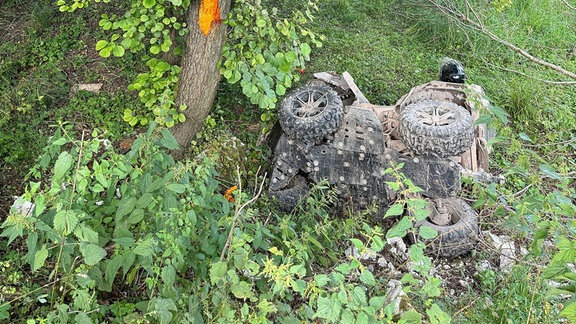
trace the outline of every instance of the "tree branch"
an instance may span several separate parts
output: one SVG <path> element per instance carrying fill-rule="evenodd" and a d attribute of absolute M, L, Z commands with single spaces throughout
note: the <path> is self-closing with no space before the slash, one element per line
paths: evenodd
<path fill-rule="evenodd" d="M 569 8 L 576 11 L 576 7 L 573 6 L 569 3 L 567 2 L 569 1 L 563 0 L 561 1 Z"/>
<path fill-rule="evenodd" d="M 512 50 L 531 61 L 540 65 L 545 66 L 554 70 L 557 72 L 576 80 L 576 74 L 550 62 L 535 57 L 523 49 L 499 37 L 484 27 L 481 21 L 472 20 L 468 15 L 465 15 L 453 6 L 445 6 L 434 0 L 429 0 L 427 1 L 437 8 L 441 13 L 455 21 L 459 24 L 470 28 L 487 36 L 491 39 Z M 466 0 L 466 6 L 471 9 L 470 4 Z M 478 17 L 474 11 L 473 14 L 478 20 Z"/>

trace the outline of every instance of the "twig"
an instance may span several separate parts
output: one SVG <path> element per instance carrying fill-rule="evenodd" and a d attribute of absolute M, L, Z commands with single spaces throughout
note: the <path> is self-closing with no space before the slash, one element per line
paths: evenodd
<path fill-rule="evenodd" d="M 576 84 L 576 81 L 552 81 L 533 77 L 525 73 L 519 71 L 506 68 L 495 65 L 486 61 L 484 61 L 484 63 L 495 68 L 505 71 L 521 75 L 528 78 L 548 84 L 563 85 L 572 85 Z"/>
<path fill-rule="evenodd" d="M 533 56 L 525 50 L 499 37 L 484 27 L 481 21 L 478 22 L 471 19 L 466 15 L 465 15 L 456 8 L 443 6 L 434 0 L 427 0 L 433 5 L 443 14 L 455 21 L 462 26 L 470 28 L 487 36 L 491 39 L 512 50 L 531 61 L 540 65 L 545 66 L 554 70 L 557 72 L 576 80 L 576 74 L 561 67 Z"/>
<path fill-rule="evenodd" d="M 227 239 L 220 256 L 220 263 L 224 260 L 225 255 L 231 241 L 234 229 L 242 211 L 245 207 L 251 204 L 258 199 L 261 194 L 266 177 L 266 173 L 265 173 L 262 181 L 258 187 L 257 177 L 260 171 L 260 167 L 256 174 L 255 181 L 256 185 L 254 191 L 253 197 L 249 200 L 240 206 L 236 204 L 234 217 L 228 234 Z M 239 197 L 242 193 L 242 188 L 239 168 L 237 165 L 237 171 L 238 187 Z"/>
<path fill-rule="evenodd" d="M 568 1 L 564 0 L 561 1 L 569 8 L 576 11 L 576 7 L 573 6 L 568 3 Z"/>

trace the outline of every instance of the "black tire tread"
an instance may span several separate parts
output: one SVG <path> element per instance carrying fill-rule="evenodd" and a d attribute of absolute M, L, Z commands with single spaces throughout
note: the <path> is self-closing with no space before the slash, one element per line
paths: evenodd
<path fill-rule="evenodd" d="M 341 99 L 337 93 L 328 85 L 322 85 L 318 84 L 305 85 L 292 91 L 283 101 L 278 114 L 278 118 L 283 130 L 289 137 L 307 142 L 313 142 L 337 131 L 343 116 L 343 104 Z M 316 91 L 325 93 L 327 96 L 327 107 L 320 113 L 314 116 L 303 118 L 295 115 L 292 110 L 293 102 L 297 96 L 307 91 Z"/>
<path fill-rule="evenodd" d="M 426 100 L 411 104 L 402 109 L 400 116 L 399 133 L 405 145 L 417 155 L 434 155 L 442 158 L 456 156 L 460 155 L 470 148 L 472 144 L 474 133 L 473 119 L 470 113 L 463 107 L 450 102 L 442 102 L 434 100 Z M 448 107 L 457 115 L 457 120 L 452 124 L 441 126 L 433 126 L 422 123 L 416 116 L 418 111 L 431 105 L 441 104 Z"/>

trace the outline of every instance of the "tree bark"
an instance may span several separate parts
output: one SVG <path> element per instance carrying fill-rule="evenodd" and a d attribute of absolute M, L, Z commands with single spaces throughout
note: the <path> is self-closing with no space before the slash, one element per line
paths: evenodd
<path fill-rule="evenodd" d="M 183 113 L 186 117 L 185 122 L 175 125 L 171 130 L 182 150 L 186 148 L 203 125 L 204 120 L 208 115 L 215 99 L 217 87 L 220 79 L 217 63 L 221 56 L 222 47 L 226 38 L 226 25 L 220 23 L 214 24 L 212 29 L 208 35 L 204 35 L 198 26 L 199 16 L 200 0 L 192 0 L 187 13 L 187 23 L 190 31 L 186 36 L 184 54 L 182 58 L 179 85 L 176 96 L 176 105 L 186 104 L 187 108 Z M 231 0 L 219 0 L 221 18 L 226 18 L 230 9 Z"/>

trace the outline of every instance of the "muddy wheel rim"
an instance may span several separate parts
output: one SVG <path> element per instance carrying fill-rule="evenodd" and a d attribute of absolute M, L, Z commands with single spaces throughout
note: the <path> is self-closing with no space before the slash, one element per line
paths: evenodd
<path fill-rule="evenodd" d="M 322 92 L 314 90 L 310 90 L 302 93 L 295 97 L 293 104 L 293 114 L 299 117 L 306 118 L 315 116 L 319 114 L 327 108 L 328 102 L 328 98 L 326 94 Z"/>
<path fill-rule="evenodd" d="M 449 107 L 442 105 L 438 106 L 430 106 L 420 111 L 416 112 L 417 117 L 423 124 L 433 126 L 442 126 L 449 125 L 453 123 L 457 120 L 455 113 Z"/>

